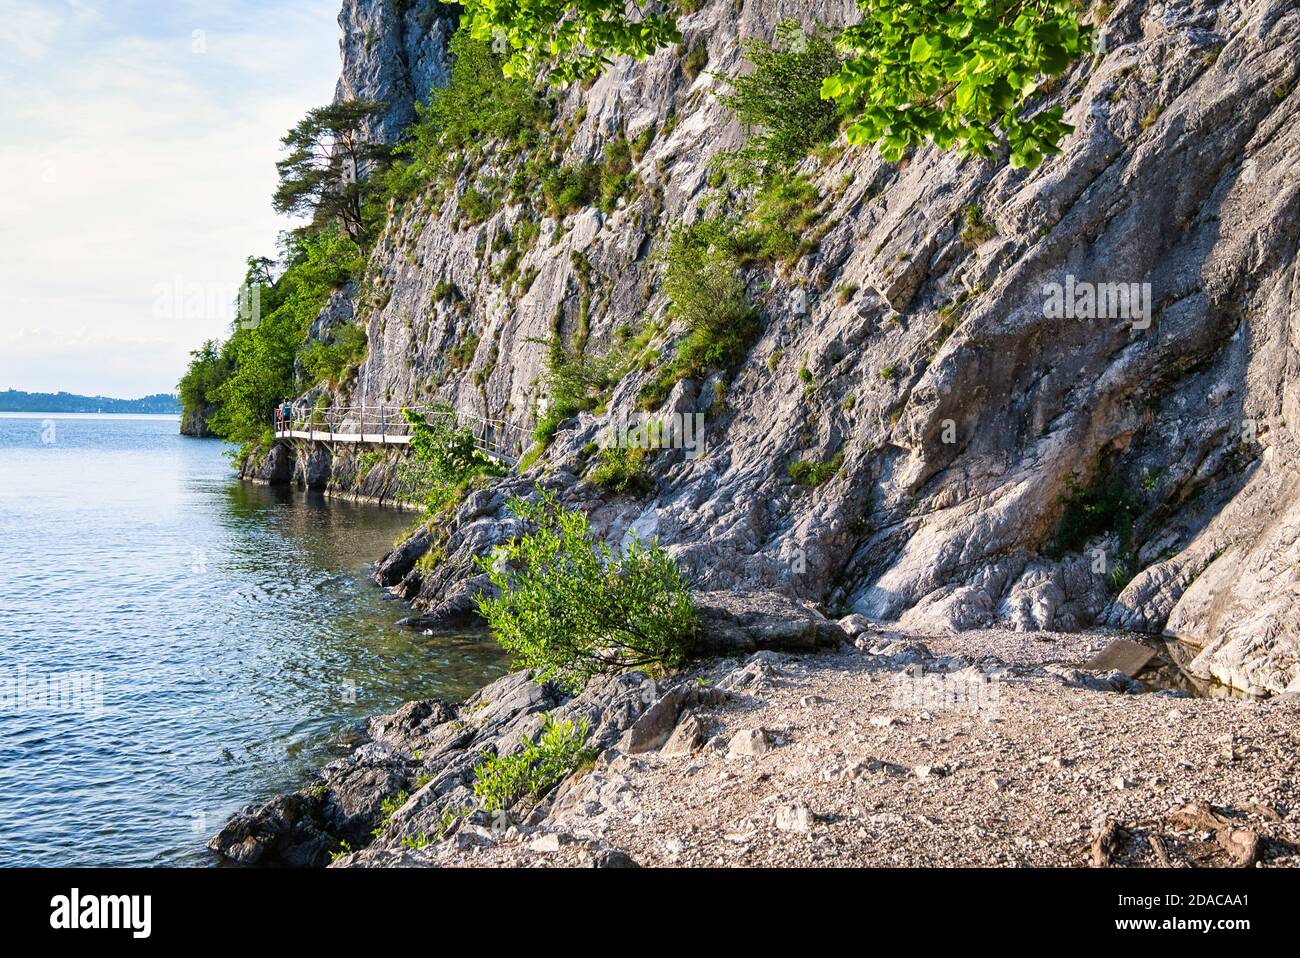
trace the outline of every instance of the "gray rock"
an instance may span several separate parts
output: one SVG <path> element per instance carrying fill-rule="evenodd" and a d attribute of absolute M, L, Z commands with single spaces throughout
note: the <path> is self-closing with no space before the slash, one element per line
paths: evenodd
<path fill-rule="evenodd" d="M 657 749 L 666 742 L 673 733 L 687 695 L 687 689 L 679 685 L 662 696 L 634 722 L 625 734 L 621 744 L 623 751 L 632 754 Z"/>
<path fill-rule="evenodd" d="M 729 757 L 758 757 L 772 750 L 772 736 L 767 730 L 759 728 L 742 730 L 736 733 L 729 742 L 728 751 Z"/>
<path fill-rule="evenodd" d="M 373 577 L 377 585 L 388 587 L 396 585 L 404 579 L 433 544 L 433 534 L 425 528 L 400 543 L 378 562 Z"/>
<path fill-rule="evenodd" d="M 689 755 L 703 747 L 706 740 L 706 732 L 703 723 L 693 712 L 687 711 L 682 715 L 670 737 L 661 750 L 662 755 L 671 757 Z"/>
<path fill-rule="evenodd" d="M 777 830 L 800 833 L 810 832 L 815 822 L 815 817 L 809 807 L 801 801 L 793 804 L 778 808 L 774 816 L 774 823 Z"/>
<path fill-rule="evenodd" d="M 617 849 L 610 849 L 597 854 L 593 861 L 593 866 L 597 868 L 637 868 L 641 867 L 624 851 Z"/>
<path fill-rule="evenodd" d="M 857 613 L 853 613 L 837 621 L 841 628 L 850 639 L 854 639 L 870 630 L 871 624 L 865 617 Z"/>
<path fill-rule="evenodd" d="M 749 593 L 713 592 L 696 594 L 695 599 L 700 618 L 700 634 L 698 650 L 701 654 L 733 655 L 758 649 L 785 651 L 806 651 L 832 647 L 849 637 L 839 624 L 826 618 L 809 605 L 775 593 Z"/>
<path fill-rule="evenodd" d="M 1106 672 L 1094 672 L 1082 669 L 1053 665 L 1049 665 L 1043 668 L 1046 673 L 1056 676 L 1062 683 L 1068 686 L 1098 691 L 1104 691 L 1120 693 L 1134 693 L 1144 691 L 1144 686 L 1118 670 Z"/>
<path fill-rule="evenodd" d="M 558 852 L 562 846 L 562 842 L 560 834 L 553 832 L 548 832 L 532 840 L 529 844 L 529 849 L 535 852 L 548 854 Z"/>

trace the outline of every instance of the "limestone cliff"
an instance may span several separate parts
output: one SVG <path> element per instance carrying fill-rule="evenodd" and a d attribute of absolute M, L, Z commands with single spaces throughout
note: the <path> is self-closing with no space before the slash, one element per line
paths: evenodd
<path fill-rule="evenodd" d="M 1025 629 L 1073 630 L 1098 623 L 1177 635 L 1203 648 L 1193 668 L 1239 686 L 1279 690 L 1300 681 L 1300 326 L 1296 255 L 1300 224 L 1299 10 L 1293 1 L 1124 0 L 1105 13 L 1099 54 L 1076 63 L 1048 96 L 1075 126 L 1060 155 L 1031 172 L 927 149 L 889 165 L 870 149 L 839 149 L 803 165 L 823 196 L 809 252 L 786 270 L 753 270 L 746 276 L 764 328 L 735 377 L 677 384 L 661 411 L 703 413 L 707 455 L 665 449 L 649 457 L 654 486 L 643 498 L 611 496 L 582 479 L 604 417 L 575 416 L 529 471 L 472 496 L 438 534 L 446 557 L 427 575 L 410 565 L 435 537 L 418 538 L 379 570 L 435 622 L 466 615 L 475 588 L 471 559 L 512 532 L 504 497 L 542 480 L 587 510 L 607 536 L 658 535 L 702 589 L 767 589 L 919 629 L 960 629 L 1002 623 Z M 742 69 L 741 37 L 770 37 L 783 17 L 843 25 L 857 17 L 849 0 L 712 0 L 681 21 L 685 49 L 707 48 L 708 68 L 688 77 L 679 50 L 616 65 L 587 88 L 566 91 L 556 123 L 572 130 L 567 159 L 598 159 L 610 138 L 656 131 L 634 169 L 644 187 L 607 215 L 593 208 L 540 224 L 540 237 L 508 276 L 495 239 L 530 215 L 522 204 L 506 205 L 475 226 L 461 214 L 468 178 L 395 216 L 373 252 L 365 294 L 351 289 L 331 303 L 368 324 L 370 354 L 338 405 L 445 402 L 530 428 L 544 394 L 545 339 L 583 333 L 589 355 L 615 349 L 629 326 L 664 320 L 666 304 L 652 250 L 669 225 L 694 218 L 708 189 L 708 157 L 742 142 L 742 130 L 713 94 L 719 75 Z M 411 117 L 414 98 L 445 78 L 452 14 L 437 3 L 345 0 L 341 94 L 387 100 L 383 133 L 392 138 Z M 1118 534 L 1070 555 L 1050 548 L 1073 497 L 1104 482 L 1132 503 L 1127 576 L 1114 575 Z M 1057 317 L 1047 304 L 1055 289 L 1078 289 L 1148 283 L 1149 319 Z M 296 464 L 300 481 L 383 498 L 394 494 L 392 471 L 345 452 Z M 612 393 L 606 415 L 630 412 L 653 367 L 631 371 Z M 799 459 L 840 465 L 831 478 L 813 489 L 793 482 L 787 467 Z M 670 326 L 659 343 L 665 356 L 680 330 Z M 289 462 L 262 464 L 285 478 Z"/>

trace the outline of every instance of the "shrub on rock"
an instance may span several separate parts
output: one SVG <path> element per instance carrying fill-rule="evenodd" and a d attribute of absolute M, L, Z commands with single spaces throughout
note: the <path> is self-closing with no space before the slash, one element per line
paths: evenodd
<path fill-rule="evenodd" d="M 530 529 L 509 545 L 499 548 L 492 559 L 478 561 L 500 594 L 498 598 L 480 594 L 475 601 L 498 641 L 517 656 L 519 666 L 534 670 L 539 680 L 553 680 L 570 688 L 581 688 L 594 675 L 634 668 L 660 669 L 682 663 L 697 628 L 697 614 L 684 576 L 658 542 L 644 543 L 634 537 L 619 554 L 591 537 L 587 520 L 581 513 L 562 508 L 551 493 L 542 492 L 539 501 L 512 499 L 509 507 Z"/>

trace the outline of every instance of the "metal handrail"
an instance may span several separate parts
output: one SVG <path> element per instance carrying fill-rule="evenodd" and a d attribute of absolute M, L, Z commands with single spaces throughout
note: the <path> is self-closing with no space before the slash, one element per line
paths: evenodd
<path fill-rule="evenodd" d="M 293 405 L 288 419 L 281 419 L 278 406 L 272 416 L 276 438 L 305 438 L 312 441 L 351 442 L 370 444 L 397 444 L 411 436 L 411 427 L 402 414 L 403 410 L 419 413 L 427 419 L 450 419 L 454 428 L 466 428 L 474 437 L 476 447 L 493 457 L 513 465 L 521 458 L 530 438 L 525 430 L 504 420 L 483 417 L 442 406 L 354 406 L 319 409 Z"/>

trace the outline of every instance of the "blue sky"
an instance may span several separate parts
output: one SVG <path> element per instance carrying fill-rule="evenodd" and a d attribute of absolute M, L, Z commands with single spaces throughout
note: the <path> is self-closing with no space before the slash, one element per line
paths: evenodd
<path fill-rule="evenodd" d="M 0 388 L 129 396 L 172 390 L 192 350 L 205 339 L 225 335 L 244 260 L 250 254 L 275 255 L 277 233 L 290 223 L 270 211 L 280 136 L 309 108 L 329 101 L 339 71 L 337 0 L 0 0 L 0 189 Z"/>

